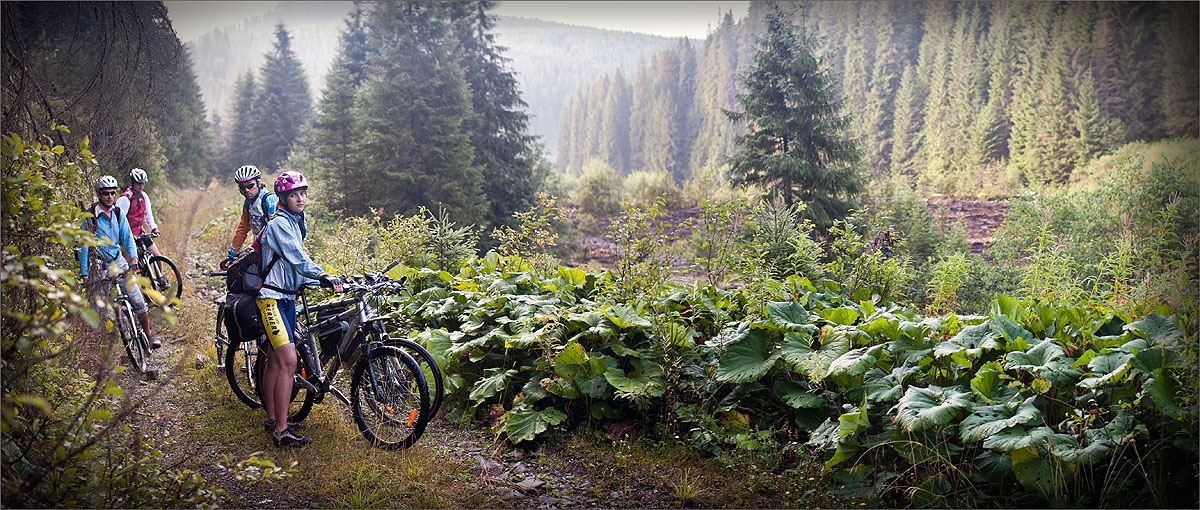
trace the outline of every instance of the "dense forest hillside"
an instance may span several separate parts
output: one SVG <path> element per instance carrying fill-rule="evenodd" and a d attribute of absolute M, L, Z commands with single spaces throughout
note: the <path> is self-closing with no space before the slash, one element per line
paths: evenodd
<path fill-rule="evenodd" d="M 577 26 L 531 19 L 500 16 L 495 30 L 498 43 L 507 49 L 506 54 L 520 84 L 522 96 L 529 107 L 531 133 L 542 137 L 549 151 L 555 153 L 557 146 L 559 121 L 562 109 L 569 95 L 578 87 L 615 68 L 634 69 L 640 60 L 678 44 L 679 39 L 628 32 Z"/>
<path fill-rule="evenodd" d="M 541 137 L 551 152 L 555 150 L 561 108 L 569 94 L 579 86 L 616 67 L 635 69 L 639 59 L 676 45 L 677 39 L 634 33 L 576 26 L 538 20 L 500 16 L 494 31 L 516 75 L 530 115 L 530 133 Z M 279 7 L 270 13 L 245 20 L 238 24 L 211 31 L 188 43 L 197 64 L 197 74 L 203 96 L 212 111 L 228 121 L 236 80 L 248 71 L 257 71 L 274 40 L 273 32 L 276 22 L 283 22 L 292 36 L 293 49 L 304 66 L 313 93 L 318 94 L 325 86 L 326 76 L 337 52 L 339 33 L 344 26 L 343 18 L 352 10 L 352 2 L 281 2 Z"/>
<path fill-rule="evenodd" d="M 840 95 L 872 176 L 903 180 L 927 192 L 993 196 L 1029 184 L 1070 182 L 1074 170 L 1094 157 L 1129 141 L 1198 135 L 1197 3 L 1078 3 L 814 2 L 805 14 L 792 16 L 824 40 L 817 53 L 840 78 Z M 767 4 L 754 2 L 746 19 L 727 17 L 697 50 L 685 45 L 662 51 L 635 68 L 617 69 L 577 89 L 563 109 L 557 168 L 576 174 L 593 158 L 605 160 L 621 174 L 637 171 L 669 172 L 680 184 L 701 171 L 721 167 L 732 148 L 736 129 L 721 111 L 732 109 L 741 86 L 738 81 L 750 64 Z"/>

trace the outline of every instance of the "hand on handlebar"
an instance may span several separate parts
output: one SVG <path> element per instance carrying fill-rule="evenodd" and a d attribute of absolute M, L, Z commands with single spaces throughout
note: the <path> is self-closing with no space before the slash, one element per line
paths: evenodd
<path fill-rule="evenodd" d="M 333 289 L 335 293 L 340 293 L 344 292 L 343 282 L 337 277 L 326 274 L 322 274 L 318 279 L 322 287 L 331 288 Z"/>

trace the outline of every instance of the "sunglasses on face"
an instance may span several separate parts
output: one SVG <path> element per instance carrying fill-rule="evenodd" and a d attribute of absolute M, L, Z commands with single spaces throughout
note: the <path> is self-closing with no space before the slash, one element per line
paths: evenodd
<path fill-rule="evenodd" d="M 99 195 L 104 197 L 111 196 L 115 196 L 116 194 L 116 190 L 110 190 L 108 191 L 101 191 L 100 190 Z"/>
<path fill-rule="evenodd" d="M 248 190 L 253 188 L 258 185 L 257 184 L 256 182 L 248 182 L 250 183 L 240 184 L 237 186 L 242 190 Z"/>

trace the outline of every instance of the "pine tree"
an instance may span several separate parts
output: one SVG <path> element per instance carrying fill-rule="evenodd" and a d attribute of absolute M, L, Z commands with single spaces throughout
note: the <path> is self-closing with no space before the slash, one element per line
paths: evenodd
<path fill-rule="evenodd" d="M 312 109 L 310 93 L 302 65 L 291 48 L 291 38 L 283 24 L 277 24 L 275 31 L 276 39 L 273 50 L 264 55 L 266 60 L 260 69 L 262 83 L 252 109 L 253 119 L 251 126 L 251 158 L 253 162 L 270 170 L 279 170 L 286 161 L 293 146 L 308 127 Z"/>
<path fill-rule="evenodd" d="M 472 112 L 470 91 L 454 50 L 455 44 L 442 5 L 417 2 L 383 2 L 375 5 L 368 18 L 368 44 L 379 51 L 369 57 L 367 76 L 360 89 L 354 114 L 362 123 L 362 135 L 355 148 L 361 155 L 373 185 L 370 194 L 357 198 L 372 208 L 381 207 L 385 213 L 414 214 L 421 205 L 436 210 L 443 205 L 453 221 L 461 225 L 481 224 L 488 204 L 482 189 L 482 171 L 475 163 L 470 133 L 462 128 Z"/>
<path fill-rule="evenodd" d="M 256 81 L 253 71 L 247 70 L 245 74 L 241 75 L 235 83 L 234 92 L 234 100 L 230 107 L 229 117 L 230 123 L 228 149 L 223 160 L 225 169 L 232 170 L 243 165 L 251 164 L 253 158 L 251 151 L 253 108 L 255 98 L 258 94 Z"/>
<path fill-rule="evenodd" d="M 170 101 L 159 120 L 160 139 L 167 162 L 166 173 L 173 182 L 180 184 L 195 184 L 213 176 L 212 154 L 213 140 L 205 108 L 192 66 L 190 55 L 186 49 L 181 54 L 179 64 L 170 81 Z"/>
<path fill-rule="evenodd" d="M 1200 39 L 1197 22 L 1200 17 L 1196 3 L 1172 3 L 1164 5 L 1156 59 L 1162 74 L 1162 89 L 1157 94 L 1156 104 L 1163 120 L 1165 135 L 1195 137 L 1200 135 L 1200 76 L 1197 72 L 1200 61 L 1197 43 Z"/>
<path fill-rule="evenodd" d="M 527 210 L 533 205 L 535 191 L 541 184 L 535 180 L 534 167 L 537 163 L 533 145 L 535 138 L 528 133 L 529 116 L 525 113 L 526 103 L 521 99 L 516 78 L 508 67 L 509 59 L 505 57 L 492 32 L 496 20 L 487 13 L 495 6 L 493 1 L 477 1 L 449 5 L 451 21 L 454 25 L 458 41 L 459 61 L 463 69 L 471 94 L 472 115 L 464 122 L 464 128 L 471 132 L 471 145 L 475 150 L 474 164 L 481 169 L 488 206 L 487 222 L 490 226 L 513 225 L 513 213 Z"/>
<path fill-rule="evenodd" d="M 320 162 L 318 166 L 328 184 L 337 184 L 330 189 L 332 201 L 348 211 L 360 213 L 365 212 L 360 201 L 353 199 L 363 194 L 365 189 L 375 186 L 364 173 L 364 166 L 353 146 L 360 134 L 353 115 L 355 96 L 366 75 L 367 56 L 370 50 L 366 42 L 366 32 L 363 20 L 364 12 L 360 4 L 356 4 L 355 9 L 348 15 L 340 37 L 338 53 L 330 69 L 313 127 L 312 145 L 314 154 Z"/>
<path fill-rule="evenodd" d="M 732 121 L 746 123 L 748 132 L 737 138 L 738 149 L 731 160 L 731 180 L 736 184 L 762 183 L 789 206 L 798 201 L 807 204 L 805 215 L 821 228 L 826 228 L 849 211 L 854 197 L 862 188 L 861 178 L 856 167 L 859 155 L 854 143 L 845 136 L 849 121 L 841 114 L 833 79 L 824 63 L 812 55 L 815 41 L 805 25 L 802 13 L 799 26 L 793 26 L 775 5 L 766 17 L 767 33 L 760 39 L 752 70 L 744 80 L 746 92 L 736 98 L 741 111 L 726 113 Z"/>
<path fill-rule="evenodd" d="M 601 128 L 602 134 L 600 138 L 605 142 L 604 159 L 621 175 L 626 175 L 632 170 L 630 166 L 630 115 L 632 90 L 624 75 L 623 70 L 618 66 L 609 86 L 607 94 L 604 101 Z"/>

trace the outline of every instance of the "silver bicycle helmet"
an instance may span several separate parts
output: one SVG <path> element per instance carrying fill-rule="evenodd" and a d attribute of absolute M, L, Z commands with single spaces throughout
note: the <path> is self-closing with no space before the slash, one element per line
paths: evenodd
<path fill-rule="evenodd" d="M 235 173 L 235 181 L 239 183 L 248 181 L 254 179 L 260 178 L 261 172 L 254 165 L 246 165 L 237 169 Z"/>
<path fill-rule="evenodd" d="M 108 189 L 115 189 L 119 187 L 116 179 L 112 176 L 108 175 L 104 175 L 97 180 L 95 184 L 95 190 Z"/>
<path fill-rule="evenodd" d="M 147 173 L 143 169 L 137 168 L 133 168 L 130 172 L 129 176 L 133 183 L 146 183 L 148 179 Z"/>

